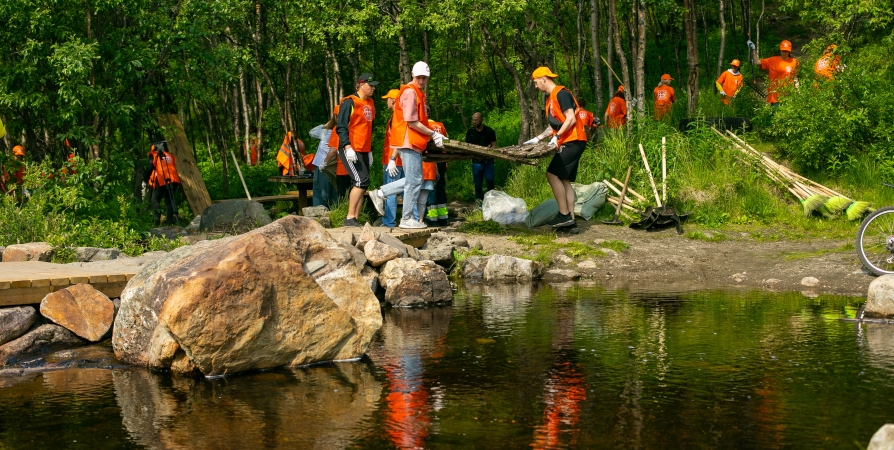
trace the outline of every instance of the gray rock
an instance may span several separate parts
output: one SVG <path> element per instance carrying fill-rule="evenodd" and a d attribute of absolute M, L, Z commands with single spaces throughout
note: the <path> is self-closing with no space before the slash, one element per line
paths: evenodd
<path fill-rule="evenodd" d="M 213 204 L 202 212 L 199 230 L 204 231 L 221 231 L 231 233 L 239 233 L 251 230 L 272 223 L 271 218 L 260 203 L 247 200 L 230 200 Z"/>
<path fill-rule="evenodd" d="M 166 255 L 169 252 L 159 251 L 145 253 L 137 257 L 132 257 L 122 254 L 117 259 L 105 261 L 81 262 L 70 263 L 71 266 L 88 268 L 96 270 L 103 270 L 107 269 L 116 270 L 131 270 L 138 271 L 143 266 L 159 259 Z"/>
<path fill-rule="evenodd" d="M 484 270 L 490 260 L 490 256 L 469 256 L 464 259 L 462 263 L 461 272 L 460 271 L 462 278 L 473 280 L 477 279 L 479 280 L 484 278 Z"/>
<path fill-rule="evenodd" d="M 890 423 L 884 425 L 873 435 L 867 448 L 867 450 L 894 450 L 894 424 Z"/>
<path fill-rule="evenodd" d="M 423 247 L 423 254 L 426 259 L 432 260 L 445 267 L 450 267 L 455 263 L 454 251 L 459 248 L 469 248 L 469 243 L 464 236 L 442 232 L 436 232 L 430 236 Z"/>
<path fill-rule="evenodd" d="M 361 276 L 367 283 L 374 294 L 377 292 L 379 285 L 378 278 L 379 274 L 376 270 L 366 265 L 361 271 Z"/>
<path fill-rule="evenodd" d="M 72 332 L 60 326 L 52 324 L 45 324 L 34 329 L 19 338 L 0 346 L 0 366 L 15 363 L 19 358 L 38 353 L 42 351 L 74 347 L 86 344 L 88 342 L 79 338 Z"/>
<path fill-rule="evenodd" d="M 347 232 L 343 232 L 338 235 L 337 240 L 342 243 L 349 246 L 354 246 L 356 242 L 356 237 L 353 233 Z"/>
<path fill-rule="evenodd" d="M 424 259 L 433 261 L 442 266 L 447 267 L 452 266 L 455 260 L 454 255 L 454 247 L 446 245 L 421 250 L 420 252 Z"/>
<path fill-rule="evenodd" d="M 436 247 L 444 245 L 448 245 L 454 247 L 463 247 L 468 248 L 470 245 L 467 239 L 461 235 L 442 232 L 435 232 L 429 236 L 423 249 L 427 249 L 432 247 Z"/>
<path fill-rule="evenodd" d="M 484 280 L 488 282 L 527 282 L 541 279 L 543 272 L 543 265 L 535 261 L 503 255 L 491 255 L 483 272 Z"/>
<path fill-rule="evenodd" d="M 894 274 L 889 274 L 877 278 L 870 283 L 868 290 L 865 311 L 869 316 L 876 317 L 894 317 Z"/>
<path fill-rule="evenodd" d="M 574 260 L 566 255 L 562 254 L 559 254 L 553 258 L 553 262 L 557 264 L 569 265 L 574 263 Z"/>
<path fill-rule="evenodd" d="M 78 262 L 87 262 L 111 260 L 117 259 L 122 253 L 116 248 L 108 248 L 84 247 L 76 247 L 75 249 L 76 257 Z"/>
<path fill-rule="evenodd" d="M 322 226 L 327 229 L 332 228 L 331 219 L 328 217 L 321 217 L 317 220 L 321 225 Z"/>
<path fill-rule="evenodd" d="M 33 243 L 17 244 L 11 245 L 4 248 L 2 256 L 2 262 L 8 262 L 42 261 L 47 262 L 51 261 L 53 254 L 53 248 L 47 242 L 31 242 Z"/>
<path fill-rule="evenodd" d="M 804 277 L 801 281 L 801 285 L 809 287 L 814 287 L 818 285 L 820 281 L 817 278 L 813 277 Z"/>
<path fill-rule="evenodd" d="M 201 215 L 196 215 L 186 227 L 186 230 L 193 232 L 198 231 L 201 223 Z"/>
<path fill-rule="evenodd" d="M 399 239 L 387 233 L 381 233 L 377 238 L 379 242 L 383 243 L 391 246 L 398 250 L 400 258 L 405 258 L 409 257 L 408 253 L 406 249 L 406 245 Z"/>
<path fill-rule="evenodd" d="M 379 275 L 379 282 L 386 290 L 385 297 L 386 301 L 396 307 L 420 306 L 435 303 L 448 303 L 452 301 L 452 290 L 444 269 L 431 261 L 418 261 L 408 258 L 399 258 L 386 263 Z"/>
<path fill-rule="evenodd" d="M 542 278 L 545 281 L 553 281 L 560 282 L 580 280 L 581 276 L 579 273 L 573 270 L 563 269 L 550 269 L 545 272 Z"/>
<path fill-rule="evenodd" d="M 350 253 L 354 264 L 358 269 L 362 269 L 368 262 L 364 252 L 360 250 L 353 245 L 341 243 L 339 245 Z"/>
<path fill-rule="evenodd" d="M 328 217 L 329 209 L 325 206 L 312 206 L 308 207 L 302 208 L 302 215 L 306 217 L 317 218 L 324 217 Z"/>
<path fill-rule="evenodd" d="M 366 223 L 363 227 L 357 239 L 356 245 L 359 250 L 365 251 L 365 247 L 367 243 L 373 241 L 377 240 L 379 233 L 374 232 L 370 224 Z"/>
<path fill-rule="evenodd" d="M 176 226 L 167 226 L 163 227 L 159 227 L 148 230 L 151 236 L 159 237 L 170 240 L 175 240 L 181 237 L 190 235 L 187 230 L 182 227 Z"/>
<path fill-rule="evenodd" d="M 409 258 L 419 261 L 428 259 L 422 255 L 421 251 L 410 245 L 406 244 L 405 243 L 405 247 Z"/>
<path fill-rule="evenodd" d="M 399 253 L 396 249 L 391 246 L 382 243 L 374 239 L 367 242 L 364 248 L 364 253 L 370 265 L 374 267 L 378 267 L 398 257 Z"/>
<path fill-rule="evenodd" d="M 23 306 L 21 307 L 16 307 L 0 309 L 0 345 L 5 344 L 23 335 L 34 323 L 37 317 L 37 314 L 34 308 L 30 306 Z"/>
<path fill-rule="evenodd" d="M 210 234 L 204 233 L 196 234 L 184 236 L 180 236 L 180 241 L 188 245 L 192 245 L 201 241 L 208 240 Z"/>
<path fill-rule="evenodd" d="M 577 264 L 577 267 L 583 269 L 592 270 L 598 268 L 598 266 L 596 262 L 590 259 L 581 262 Z"/>

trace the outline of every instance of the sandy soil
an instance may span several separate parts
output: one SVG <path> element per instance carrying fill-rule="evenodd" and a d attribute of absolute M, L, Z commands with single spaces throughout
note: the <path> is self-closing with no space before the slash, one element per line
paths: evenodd
<path fill-rule="evenodd" d="M 563 263 L 555 261 L 547 268 L 566 268 L 575 270 L 597 283 L 625 289 L 658 291 L 663 290 L 686 291 L 694 289 L 764 289 L 774 291 L 800 291 L 806 295 L 833 294 L 865 296 L 870 282 L 876 278 L 863 269 L 852 246 L 841 248 L 852 241 L 824 239 L 766 242 L 753 238 L 747 233 L 725 231 L 726 240 L 718 242 L 691 239 L 677 234 L 673 229 L 656 232 L 639 231 L 622 226 L 614 226 L 578 221 L 580 235 L 560 234 L 558 238 L 597 246 L 601 240 L 620 240 L 628 244 L 629 248 L 619 253 L 609 252 L 605 257 L 593 258 L 589 264 L 580 259 Z M 471 242 L 478 241 L 484 250 L 492 254 L 531 255 L 531 251 L 501 236 L 471 234 L 466 236 Z M 807 277 L 817 278 L 818 282 L 812 287 Z M 593 264 L 597 267 L 588 269 L 579 267 Z M 698 227 L 688 226 L 685 231 L 694 230 Z"/>

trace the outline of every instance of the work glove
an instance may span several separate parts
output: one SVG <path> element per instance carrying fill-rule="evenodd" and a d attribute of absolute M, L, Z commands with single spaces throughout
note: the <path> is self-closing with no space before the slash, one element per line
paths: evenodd
<path fill-rule="evenodd" d="M 373 156 L 371 151 L 369 152 L 367 152 L 368 158 L 368 163 L 371 167 L 373 163 Z"/>
<path fill-rule="evenodd" d="M 389 160 L 387 167 L 388 174 L 392 177 L 396 177 L 398 174 L 398 169 L 396 165 L 396 161 L 394 160 Z"/>
<path fill-rule="evenodd" d="M 357 156 L 355 151 L 351 148 L 346 148 L 344 149 L 346 158 L 350 163 L 356 163 L 357 159 Z"/>
<path fill-rule="evenodd" d="M 749 49 L 754 50 L 756 49 L 756 47 L 754 43 L 749 39 L 747 42 L 747 45 Z"/>
<path fill-rule="evenodd" d="M 557 137 L 558 136 L 552 136 L 552 137 L 549 142 L 548 145 L 549 148 L 558 148 Z M 561 152 L 561 149 L 559 149 L 559 152 Z"/>
<path fill-rule="evenodd" d="M 432 133 L 431 137 L 436 146 L 440 148 L 443 148 L 443 142 L 446 138 L 441 134 L 436 131 Z"/>
<path fill-rule="evenodd" d="M 718 92 L 721 97 L 726 97 L 727 95 L 724 90 L 723 92 L 722 90 Z"/>
<path fill-rule="evenodd" d="M 524 142 L 522 145 L 526 145 L 535 144 L 539 142 L 540 140 L 539 136 L 538 136 Z"/>

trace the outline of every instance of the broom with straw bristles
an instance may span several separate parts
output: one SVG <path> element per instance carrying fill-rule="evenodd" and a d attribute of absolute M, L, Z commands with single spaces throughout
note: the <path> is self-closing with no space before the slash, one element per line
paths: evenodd
<path fill-rule="evenodd" d="M 778 163 L 749 145 L 739 137 L 727 129 L 725 134 L 712 127 L 714 132 L 742 154 L 746 163 L 763 171 L 769 178 L 792 193 L 802 204 L 805 216 L 809 216 L 817 212 L 827 218 L 834 217 L 844 213 L 849 220 L 858 220 L 871 210 L 868 202 L 855 201 L 829 188 L 804 177 L 794 172 L 789 168 Z"/>

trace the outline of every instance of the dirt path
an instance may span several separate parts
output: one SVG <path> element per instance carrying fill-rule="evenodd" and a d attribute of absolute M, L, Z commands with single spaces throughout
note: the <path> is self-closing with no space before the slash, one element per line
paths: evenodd
<path fill-rule="evenodd" d="M 592 259 L 597 267 L 588 269 L 578 266 L 587 258 L 581 258 L 571 261 L 558 256 L 563 250 L 557 252 L 549 268 L 563 268 L 574 269 L 593 281 L 616 287 L 636 290 L 647 284 L 651 290 L 665 286 L 672 290 L 758 288 L 775 291 L 800 291 L 806 295 L 833 294 L 865 296 L 870 282 L 876 278 L 864 271 L 849 240 L 837 240 L 759 241 L 745 233 L 724 231 L 725 240 L 717 242 L 693 239 L 678 235 L 673 229 L 657 232 L 644 232 L 621 226 L 612 226 L 578 221 L 581 233 L 577 235 L 559 236 L 568 240 L 595 246 L 602 240 L 619 240 L 628 244 L 629 248 L 618 253 L 608 251 L 606 256 Z M 470 242 L 479 241 L 486 252 L 520 256 L 533 254 L 529 249 L 501 236 L 472 234 L 466 235 Z M 818 283 L 813 287 L 801 283 L 807 277 L 817 278 Z M 718 232 L 706 232 L 716 236 Z M 690 226 L 687 231 L 696 229 Z"/>

